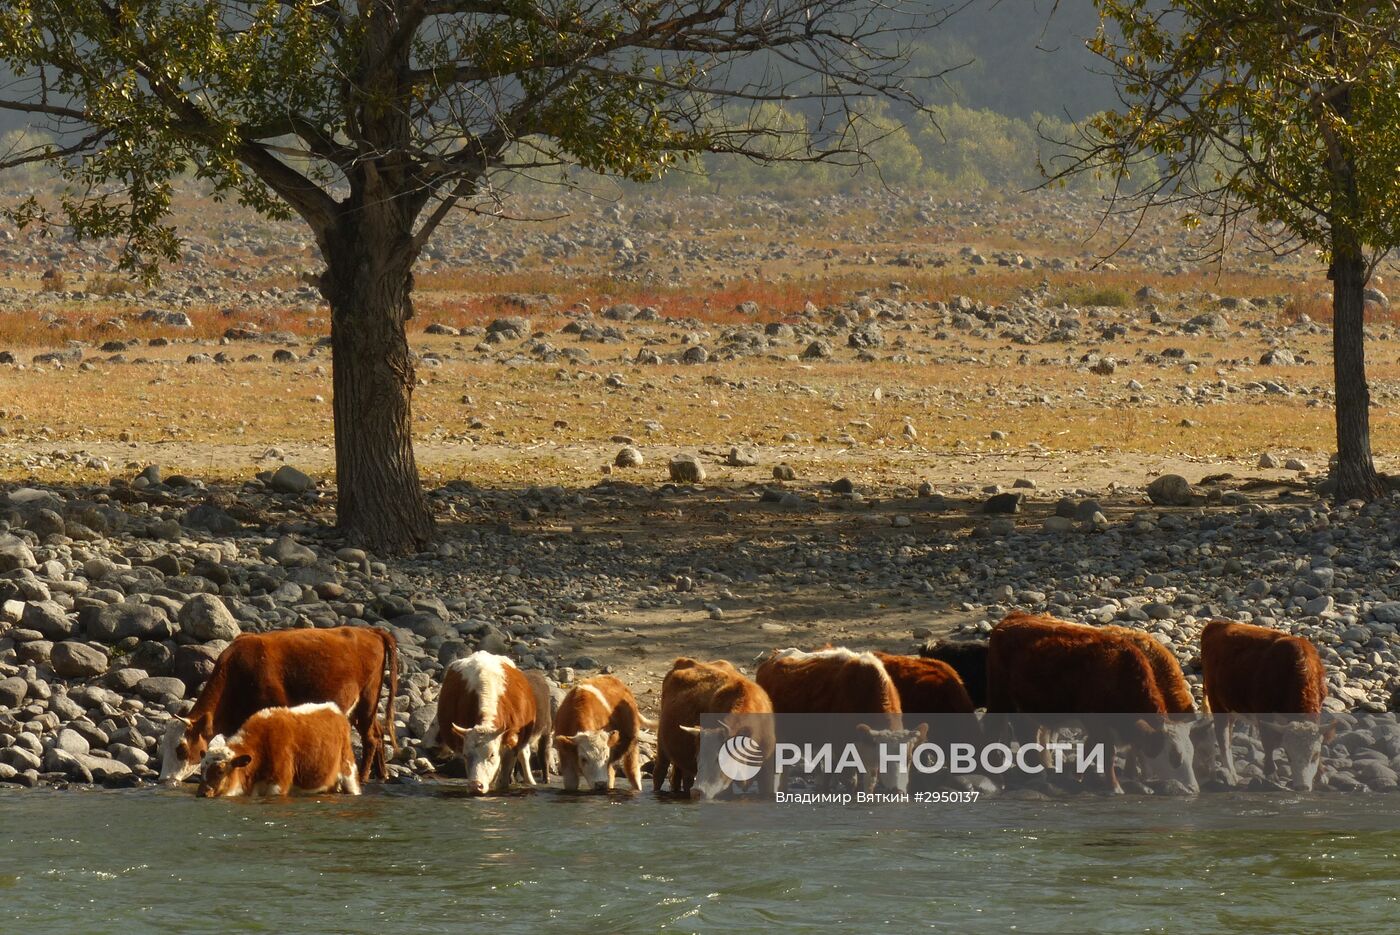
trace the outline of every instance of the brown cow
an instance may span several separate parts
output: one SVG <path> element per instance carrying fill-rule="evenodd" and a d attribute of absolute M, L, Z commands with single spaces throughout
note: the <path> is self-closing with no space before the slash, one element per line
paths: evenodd
<path fill-rule="evenodd" d="M 581 776 L 586 786 L 599 791 L 613 789 L 614 767 L 619 766 L 635 791 L 641 790 L 640 762 L 637 739 L 642 722 L 635 698 L 624 683 L 609 674 L 582 680 L 568 692 L 562 701 L 555 721 L 553 742 L 560 755 L 560 770 L 566 791 L 577 791 Z"/>
<path fill-rule="evenodd" d="M 477 651 L 450 664 L 446 670 L 438 703 L 437 730 L 439 744 L 463 759 L 466 770 L 467 789 L 474 794 L 505 790 L 509 787 L 517 759 L 521 760 L 526 784 L 535 785 L 530 760 L 530 738 L 535 735 L 538 716 L 534 690 L 527 679 L 508 657 Z"/>
<path fill-rule="evenodd" d="M 396 751 L 394 704 L 398 683 L 397 643 L 389 632 L 376 628 L 347 626 L 327 629 L 298 629 L 239 635 L 220 655 L 188 718 L 173 718 L 161 742 L 161 782 L 179 782 L 196 770 L 212 736 L 232 736 L 252 714 L 265 708 L 329 702 L 346 712 L 363 741 L 359 780 L 367 780 L 372 769 L 380 779 L 387 778 L 384 738 L 387 731 L 390 748 Z M 380 693 L 386 670 L 388 674 L 388 696 L 383 727 L 377 719 Z"/>
<path fill-rule="evenodd" d="M 867 749 L 907 747 L 909 754 L 927 738 L 926 723 L 911 731 L 904 728 L 899 693 L 880 660 L 873 653 L 857 653 L 847 648 L 825 648 L 811 653 L 790 649 L 773 652 L 758 667 L 755 680 L 767 691 L 777 714 L 857 715 L 863 723 L 854 725 L 853 741 Z M 876 768 L 865 773 L 866 788 L 881 786 L 900 792 L 908 791 L 909 759 L 862 756 L 862 763 L 875 762 Z M 843 718 L 825 721 L 838 734 L 844 732 Z M 833 740 L 831 729 L 813 731 L 814 739 Z M 797 724 L 793 729 L 805 734 Z"/>
<path fill-rule="evenodd" d="M 676 659 L 663 681 L 658 732 L 658 749 L 653 772 L 653 790 L 659 793 L 669 773 L 671 793 L 709 800 L 728 790 L 735 780 L 720 770 L 719 751 L 725 743 L 745 747 L 746 766 L 754 766 L 761 793 L 771 795 L 773 788 L 772 760 L 775 742 L 772 719 L 773 707 L 767 694 L 759 685 L 741 675 L 729 661 L 704 662 L 684 657 Z M 702 727 L 703 716 L 718 715 L 719 726 Z"/>
<path fill-rule="evenodd" d="M 226 744 L 221 735 L 213 740 L 201 763 L 202 778 L 197 795 L 206 798 L 255 794 L 281 796 L 296 791 L 312 793 L 337 792 L 360 795 L 349 722 L 334 703 L 320 703 L 286 707 L 269 707 L 252 714 Z"/>
<path fill-rule="evenodd" d="M 1132 744 L 1145 761 L 1149 776 L 1176 781 L 1194 792 L 1199 788 L 1193 769 L 1193 747 L 1189 723 L 1166 722 L 1168 706 L 1158 685 L 1151 661 L 1134 639 L 1100 628 L 1068 623 L 1045 616 L 1013 612 L 990 632 L 988 657 L 988 711 L 998 713 L 1089 715 L 1129 714 L 1156 715 L 1134 721 L 1120 738 L 1101 718 L 1090 723 L 1089 744 L 1103 743 L 1111 753 L 1117 739 Z M 1107 757 L 1107 783 L 1114 792 L 1121 792 L 1112 756 Z"/>
<path fill-rule="evenodd" d="M 874 655 L 881 663 L 897 689 L 902 712 L 923 714 L 944 713 L 970 714 L 976 709 L 959 675 L 951 665 L 938 659 L 875 652 Z"/>
<path fill-rule="evenodd" d="M 1320 713 L 1327 694 L 1325 671 L 1315 648 L 1309 641 L 1261 626 L 1219 620 L 1206 623 L 1201 636 L 1202 661 L 1206 698 L 1215 717 L 1218 749 L 1223 751 L 1226 780 L 1233 785 L 1237 780 L 1230 740 L 1235 714 L 1294 715 L 1287 718 L 1258 718 L 1266 776 L 1275 777 L 1274 749 L 1281 744 L 1290 765 L 1292 788 L 1310 792 L 1321 771 L 1321 745 L 1324 737 L 1320 727 Z"/>
<path fill-rule="evenodd" d="M 1194 714 L 1196 710 L 1193 696 L 1175 654 L 1157 639 L 1144 631 L 1128 627 L 1111 625 L 1100 627 L 1100 631 L 1118 635 L 1134 643 L 1147 659 L 1152 668 L 1155 682 L 1169 714 Z"/>

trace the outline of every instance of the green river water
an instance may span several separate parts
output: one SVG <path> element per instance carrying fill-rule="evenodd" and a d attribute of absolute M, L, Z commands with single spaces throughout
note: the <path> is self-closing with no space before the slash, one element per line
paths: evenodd
<path fill-rule="evenodd" d="M 0 918 L 7 933 L 266 932 L 387 933 L 918 932 L 1392 932 L 1400 930 L 1400 827 L 1391 798 L 1333 799 L 1301 822 L 1274 802 L 1219 795 L 1192 800 L 1087 798 L 1070 802 L 1001 802 L 979 813 L 857 807 L 788 810 L 738 803 L 666 802 L 649 795 L 602 797 L 551 793 L 469 800 L 442 786 L 321 799 L 204 801 L 173 790 L 0 793 Z"/>

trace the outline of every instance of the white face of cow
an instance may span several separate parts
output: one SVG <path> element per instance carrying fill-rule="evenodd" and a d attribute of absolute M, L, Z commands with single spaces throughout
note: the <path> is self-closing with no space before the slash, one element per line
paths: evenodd
<path fill-rule="evenodd" d="M 1173 781 L 1179 783 L 1191 792 L 1199 792 L 1199 785 L 1194 769 L 1194 744 L 1192 736 L 1193 721 L 1170 721 L 1155 727 L 1138 721 L 1139 732 L 1138 745 L 1144 765 L 1145 778 L 1150 781 Z"/>
<path fill-rule="evenodd" d="M 927 740 L 928 724 L 921 724 L 913 730 L 892 729 L 876 730 L 863 723 L 857 726 L 857 745 L 866 768 L 875 770 L 875 784 L 877 789 L 900 793 L 908 792 L 910 761 L 916 748 Z M 901 757 L 894 756 L 902 747 L 905 755 Z M 889 756 L 881 756 L 882 748 Z"/>
<path fill-rule="evenodd" d="M 501 755 L 504 731 L 482 727 L 462 728 L 453 723 L 452 729 L 463 741 L 461 754 L 466 768 L 467 789 L 474 794 L 486 794 L 496 782 L 501 768 Z"/>
<path fill-rule="evenodd" d="M 205 742 L 199 738 L 190 739 L 187 735 L 190 722 L 178 717 L 171 717 L 160 743 L 161 767 L 159 779 L 162 783 L 174 784 L 182 781 L 196 771 L 204 754 Z"/>
<path fill-rule="evenodd" d="M 682 730 L 695 736 L 698 740 L 697 773 L 691 787 L 690 794 L 693 799 L 714 799 L 729 789 L 733 781 L 722 770 L 720 764 L 720 753 L 729 736 L 728 726 L 705 728 L 681 725 Z"/>
<path fill-rule="evenodd" d="M 221 735 L 213 739 L 199 766 L 201 777 L 197 795 L 206 798 L 240 795 L 245 791 L 241 777 L 238 771 L 251 763 L 251 757 L 245 754 L 238 756 L 225 744 Z"/>
<path fill-rule="evenodd" d="M 608 788 L 611 775 L 611 746 L 617 743 L 619 738 L 618 732 L 599 729 L 575 734 L 571 739 L 573 747 L 577 755 L 578 769 L 581 781 L 597 790 L 604 790 Z"/>
<path fill-rule="evenodd" d="M 1320 771 L 1321 759 L 1322 733 L 1318 723 L 1311 721 L 1292 721 L 1283 726 L 1281 736 L 1283 749 L 1290 766 L 1290 787 L 1296 791 L 1312 791 Z"/>

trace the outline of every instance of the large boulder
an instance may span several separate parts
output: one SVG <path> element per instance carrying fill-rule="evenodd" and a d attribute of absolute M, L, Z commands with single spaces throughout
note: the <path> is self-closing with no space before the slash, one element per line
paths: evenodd
<path fill-rule="evenodd" d="M 1174 474 L 1167 474 L 1154 479 L 1147 487 L 1147 494 L 1152 503 L 1163 506 L 1188 506 L 1195 502 L 1196 493 L 1190 484 L 1184 477 Z"/>
<path fill-rule="evenodd" d="M 298 494 L 306 492 L 314 487 L 314 482 L 310 476 L 290 465 L 282 465 L 273 475 L 270 481 L 272 489 L 279 492 L 291 494 Z"/>
<path fill-rule="evenodd" d="M 669 462 L 669 474 L 672 481 L 678 483 L 701 483 L 705 480 L 706 474 L 703 466 L 697 456 L 690 454 L 679 454 Z"/>
<path fill-rule="evenodd" d="M 174 654 L 173 667 L 173 675 L 185 684 L 187 696 L 197 693 L 212 673 L 222 648 L 215 645 L 203 644 L 193 644 L 178 647 Z"/>
<path fill-rule="evenodd" d="M 7 534 L 0 534 L 0 573 L 23 569 L 31 569 L 36 568 L 38 564 L 33 553 L 23 540 L 13 535 Z"/>
<path fill-rule="evenodd" d="M 69 679 L 86 678 L 103 674 L 107 669 L 109 661 L 106 653 L 98 648 L 79 641 L 65 640 L 54 645 L 50 655 L 51 665 L 59 676 Z"/>
<path fill-rule="evenodd" d="M 74 626 L 63 607 L 52 601 L 33 601 L 25 604 L 21 620 L 21 627 L 37 631 L 49 640 L 62 640 L 72 635 Z"/>
<path fill-rule="evenodd" d="M 97 607 L 86 607 L 79 613 L 79 621 L 88 638 L 104 643 L 113 644 L 129 637 L 140 639 L 165 639 L 173 636 L 174 628 L 163 608 L 150 605 L 130 603 L 119 603 Z"/>
<path fill-rule="evenodd" d="M 193 596 L 183 604 L 177 616 L 181 632 L 186 636 L 201 642 L 216 640 L 231 641 L 240 634 L 241 630 L 237 622 L 221 598 L 213 594 L 201 593 Z"/>

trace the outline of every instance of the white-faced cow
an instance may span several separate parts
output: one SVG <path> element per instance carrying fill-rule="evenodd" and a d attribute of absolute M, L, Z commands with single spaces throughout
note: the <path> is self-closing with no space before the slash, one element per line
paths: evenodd
<path fill-rule="evenodd" d="M 203 758 L 198 796 L 207 797 L 250 795 L 287 795 L 295 791 L 310 793 L 340 792 L 360 795 L 349 722 L 336 705 L 328 703 L 266 708 L 252 714 L 234 736 L 225 743 L 221 735 L 214 738 Z"/>
<path fill-rule="evenodd" d="M 1235 714 L 1256 715 L 1263 747 L 1265 776 L 1276 777 L 1275 750 L 1281 745 L 1290 766 L 1290 784 L 1297 791 L 1310 791 L 1321 773 L 1321 746 L 1326 732 L 1320 728 L 1320 715 L 1327 693 L 1325 671 L 1314 646 L 1305 639 L 1260 626 L 1219 620 L 1206 623 L 1201 636 L 1202 664 L 1206 697 L 1215 718 L 1218 749 L 1224 752 L 1223 767 L 1229 784 L 1237 783 L 1231 738 Z"/>
<path fill-rule="evenodd" d="M 1133 746 L 1149 778 L 1175 781 L 1193 792 L 1199 788 L 1193 767 L 1192 721 L 1169 721 L 1169 707 L 1154 673 L 1153 663 L 1135 641 L 1111 630 L 1064 622 L 1046 616 L 1014 612 L 999 624 L 990 633 L 988 657 L 988 711 L 994 713 L 1045 715 L 1143 715 L 1147 717 L 1110 721 L 1107 717 L 1089 718 L 1089 743 L 1107 746 L 1106 783 L 1114 792 L 1121 792 L 1111 755 L 1117 741 Z"/>
<path fill-rule="evenodd" d="M 658 733 L 658 748 L 653 775 L 653 790 L 659 793 L 669 777 L 671 793 L 709 800 L 731 789 L 736 779 L 722 772 L 719 757 L 722 746 L 731 741 L 744 747 L 749 766 L 757 767 L 755 778 L 763 795 L 772 794 L 774 738 L 771 702 L 766 692 L 756 683 L 742 676 L 728 661 L 705 662 L 679 657 L 663 680 Z M 718 725 L 702 727 L 705 715 L 717 716 Z"/>
<path fill-rule="evenodd" d="M 555 719 L 554 742 L 560 758 L 560 770 L 566 791 L 577 791 L 581 781 L 586 789 L 600 791 L 613 789 L 615 768 L 619 766 L 634 790 L 641 789 L 640 763 L 637 739 L 642 722 L 634 696 L 624 683 L 609 674 L 582 680 L 568 692 L 562 701 Z"/>
<path fill-rule="evenodd" d="M 474 794 L 505 791 L 509 787 L 517 759 L 521 764 L 526 785 L 535 785 L 531 762 L 530 742 L 536 731 L 537 713 L 534 688 L 508 657 L 481 651 L 450 663 L 446 671 L 438 705 L 437 720 L 439 745 L 460 756 L 464 763 L 468 790 Z"/>
<path fill-rule="evenodd" d="M 756 669 L 756 680 L 767 692 L 777 714 L 827 715 L 819 724 L 804 725 L 793 720 L 784 721 L 783 742 L 825 741 L 857 744 L 865 768 L 863 785 L 868 789 L 882 788 L 900 792 L 908 791 L 910 759 L 927 737 L 927 724 L 905 729 L 899 693 L 881 661 L 872 653 L 858 653 L 848 649 L 828 647 L 811 653 L 789 648 L 769 654 Z M 885 756 L 880 751 L 904 749 L 905 757 Z"/>
<path fill-rule="evenodd" d="M 196 771 L 211 738 L 217 735 L 231 736 L 257 711 L 271 707 L 287 707 L 312 703 L 331 703 L 348 713 L 363 743 L 359 777 L 364 782 L 372 771 L 381 779 L 386 778 L 385 733 L 391 749 L 397 751 L 394 724 L 394 705 L 398 682 L 397 644 L 393 636 L 384 630 L 366 627 L 339 627 L 327 629 L 295 629 L 237 636 L 220 655 L 188 717 L 172 719 L 161 741 L 161 781 L 177 783 Z M 387 671 L 387 700 L 383 726 L 378 719 L 379 698 Z"/>

